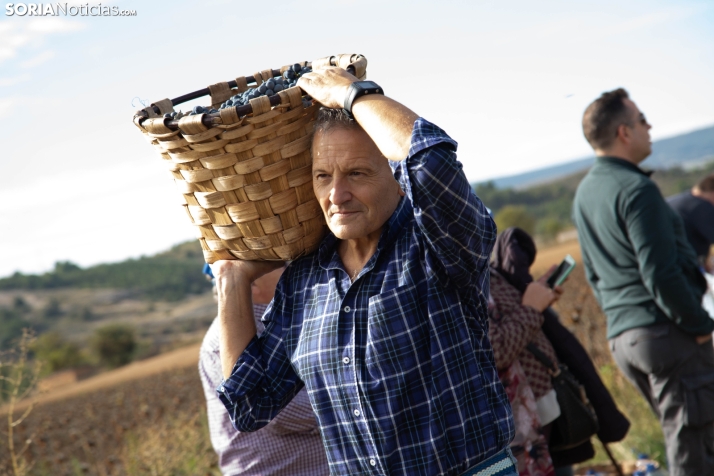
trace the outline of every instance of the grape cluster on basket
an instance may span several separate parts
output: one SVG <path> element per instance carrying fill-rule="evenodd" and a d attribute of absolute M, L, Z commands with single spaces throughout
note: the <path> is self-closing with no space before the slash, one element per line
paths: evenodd
<path fill-rule="evenodd" d="M 264 82 L 258 87 L 250 88 L 242 93 L 238 93 L 222 103 L 218 109 L 197 105 L 189 112 L 185 114 L 180 111 L 176 111 L 164 114 L 164 118 L 179 119 L 186 115 L 206 114 L 217 113 L 221 110 L 230 107 L 243 106 L 248 104 L 251 99 L 257 98 L 263 96 L 271 96 L 283 90 L 291 87 L 295 87 L 299 78 L 306 73 L 311 72 L 312 68 L 308 66 L 302 66 L 296 63 L 279 76 Z M 309 107 L 312 103 L 310 98 L 307 96 L 303 98 L 303 103 L 305 107 Z"/>

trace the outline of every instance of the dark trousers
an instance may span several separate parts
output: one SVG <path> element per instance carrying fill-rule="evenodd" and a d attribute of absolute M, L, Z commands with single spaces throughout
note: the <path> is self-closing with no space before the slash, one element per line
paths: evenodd
<path fill-rule="evenodd" d="M 693 336 L 685 333 L 673 324 L 665 323 L 646 327 L 631 329 L 610 340 L 610 347 L 615 361 L 624 374 L 642 393 L 659 419 L 664 433 L 670 476 L 714 475 L 714 348 L 711 341 L 698 346 Z"/>

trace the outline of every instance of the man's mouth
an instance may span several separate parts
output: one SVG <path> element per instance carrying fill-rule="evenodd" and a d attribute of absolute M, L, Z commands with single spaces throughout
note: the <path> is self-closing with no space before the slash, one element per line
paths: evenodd
<path fill-rule="evenodd" d="M 336 211 L 330 212 L 330 217 L 340 218 L 345 217 L 347 217 L 355 214 L 359 212 L 351 210 L 338 210 L 340 211 Z"/>

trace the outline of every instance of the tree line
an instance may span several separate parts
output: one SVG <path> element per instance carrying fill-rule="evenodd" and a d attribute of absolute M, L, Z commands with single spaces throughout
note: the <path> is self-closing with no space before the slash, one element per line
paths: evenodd
<path fill-rule="evenodd" d="M 0 290 L 44 290 L 62 288 L 106 288 L 131 290 L 141 297 L 152 300 L 178 301 L 189 294 L 197 294 L 210 290 L 210 284 L 201 273 L 203 258 L 201 250 L 197 240 L 173 246 L 169 251 L 152 256 L 126 260 L 118 263 L 104 264 L 83 268 L 69 261 L 55 262 L 54 270 L 41 274 L 25 274 L 18 272 L 0 280 Z"/>
<path fill-rule="evenodd" d="M 499 189 L 492 181 L 473 185 L 476 194 L 492 212 L 499 230 L 514 226 L 518 226 L 542 241 L 551 241 L 562 231 L 573 227 L 571 212 L 572 204 L 577 187 L 586 172 L 582 171 L 554 181 L 522 189 L 510 188 Z M 656 170 L 652 176 L 665 197 L 679 193 L 689 189 L 704 176 L 714 173 L 714 160 L 696 169 L 684 169 L 679 167 L 663 170 Z"/>

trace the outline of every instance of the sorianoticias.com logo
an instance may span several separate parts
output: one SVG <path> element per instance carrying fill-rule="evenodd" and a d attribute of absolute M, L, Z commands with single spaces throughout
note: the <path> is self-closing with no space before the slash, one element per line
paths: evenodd
<path fill-rule="evenodd" d="M 122 10 L 115 6 L 109 6 L 100 4 L 83 4 L 79 5 L 64 3 L 9 3 L 5 5 L 5 12 L 6 16 L 136 16 L 136 10 Z"/>

